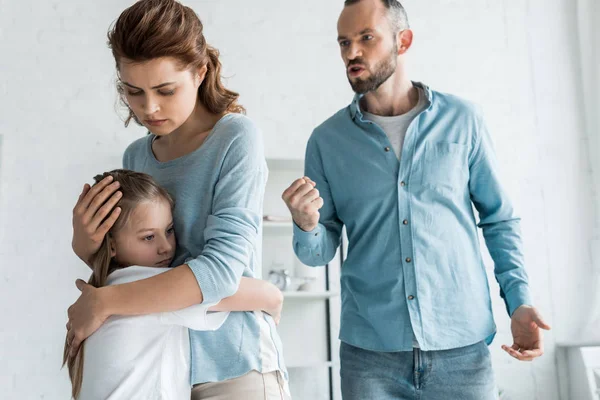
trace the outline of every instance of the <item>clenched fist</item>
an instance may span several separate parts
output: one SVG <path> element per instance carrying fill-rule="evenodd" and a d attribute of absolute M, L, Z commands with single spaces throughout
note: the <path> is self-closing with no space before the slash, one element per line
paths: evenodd
<path fill-rule="evenodd" d="M 309 232 L 316 228 L 318 225 L 320 215 L 319 210 L 323 205 L 323 200 L 320 196 L 315 183 L 307 177 L 303 177 L 293 182 L 282 194 L 282 198 L 291 212 L 294 222 L 304 231 Z"/>

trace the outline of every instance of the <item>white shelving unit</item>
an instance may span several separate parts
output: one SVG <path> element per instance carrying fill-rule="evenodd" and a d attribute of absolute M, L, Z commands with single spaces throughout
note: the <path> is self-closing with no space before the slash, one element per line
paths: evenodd
<path fill-rule="evenodd" d="M 267 280 L 270 270 L 287 270 L 291 276 L 309 276 L 313 279 L 308 291 L 284 291 L 284 304 L 282 318 L 278 328 L 283 345 L 284 355 L 290 378 L 290 387 L 294 400 L 341 400 L 339 377 L 339 345 L 338 334 L 340 305 L 339 288 L 339 271 L 342 259 L 340 251 L 328 265 L 314 268 L 303 265 L 296 257 L 293 250 L 293 226 L 288 209 L 280 197 L 283 192 L 294 180 L 304 176 L 304 161 L 295 159 L 267 159 L 269 174 L 265 195 L 264 210 L 265 215 L 287 218 L 287 220 L 263 221 L 262 278 Z"/>
<path fill-rule="evenodd" d="M 594 400 L 600 400 L 600 338 L 597 339 L 577 340 L 566 342 L 558 342 L 556 345 L 556 355 L 559 377 L 559 385 L 561 393 L 561 399 Z"/>
<path fill-rule="evenodd" d="M 263 230 L 269 230 L 267 231 L 276 230 L 292 230 L 293 224 L 292 226 L 292 222 L 274 221 L 263 221 Z"/>
<path fill-rule="evenodd" d="M 2 184 L 1 186 L 2 180 L 2 173 L 3 167 L 2 169 L 3 163 L 3 136 L 4 135 L 0 134 L 0 201 L 2 197 Z"/>
<path fill-rule="evenodd" d="M 326 367 L 334 367 L 337 365 L 332 362 L 328 361 L 325 362 L 308 364 L 302 364 L 296 365 L 292 364 L 287 366 L 288 370 L 291 369 L 306 369 Z"/>
<path fill-rule="evenodd" d="M 340 296 L 339 293 L 330 291 L 317 292 L 309 291 L 287 291 L 283 292 L 285 300 L 291 299 L 314 300 L 322 300 Z"/>

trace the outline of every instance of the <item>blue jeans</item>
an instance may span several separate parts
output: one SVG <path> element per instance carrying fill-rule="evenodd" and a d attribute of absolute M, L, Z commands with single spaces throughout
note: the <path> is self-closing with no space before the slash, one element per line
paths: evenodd
<path fill-rule="evenodd" d="M 342 342 L 340 349 L 342 396 L 344 400 L 492 400 L 498 399 L 490 353 L 484 341 L 472 345 L 456 349 L 436 351 L 422 351 L 418 349 L 400 352 L 378 352 L 361 349 Z"/>

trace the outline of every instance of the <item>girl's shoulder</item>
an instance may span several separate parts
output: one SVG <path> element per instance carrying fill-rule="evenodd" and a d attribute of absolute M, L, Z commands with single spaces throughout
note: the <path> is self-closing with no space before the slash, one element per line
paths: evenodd
<path fill-rule="evenodd" d="M 165 272 L 169 270 L 169 268 L 148 267 L 142 266 L 129 266 L 129 267 L 118 269 L 113 272 L 108 276 L 107 281 L 107 285 L 114 285 L 132 282 L 152 277 Z"/>

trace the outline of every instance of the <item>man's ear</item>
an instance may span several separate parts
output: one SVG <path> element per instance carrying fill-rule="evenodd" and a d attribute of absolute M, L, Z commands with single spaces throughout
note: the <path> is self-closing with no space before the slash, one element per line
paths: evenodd
<path fill-rule="evenodd" d="M 411 46 L 413 41 L 413 33 L 411 29 L 406 29 L 399 31 L 397 35 L 398 51 L 398 55 L 402 55 L 402 54 L 406 53 Z"/>

